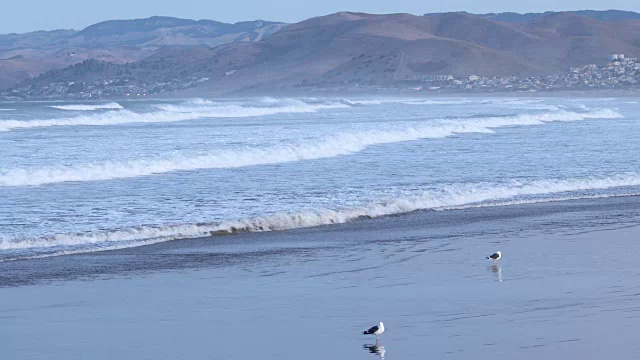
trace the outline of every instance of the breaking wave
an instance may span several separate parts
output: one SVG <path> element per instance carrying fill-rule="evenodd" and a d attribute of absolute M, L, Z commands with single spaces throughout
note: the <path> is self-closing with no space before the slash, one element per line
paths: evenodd
<path fill-rule="evenodd" d="M 370 146 L 432 138 L 441 138 L 464 133 L 490 133 L 497 128 L 509 126 L 537 125 L 557 121 L 573 121 L 597 118 L 622 118 L 620 114 L 612 110 L 604 109 L 581 113 L 564 111 L 504 117 L 496 117 L 469 119 L 458 121 L 443 121 L 436 124 L 409 127 L 397 130 L 379 130 L 345 133 L 311 142 L 288 145 L 217 152 L 194 156 L 176 155 L 164 158 L 131 160 L 122 162 L 106 162 L 67 166 L 51 166 L 36 168 L 26 168 L 0 169 L 0 186 L 29 186 L 74 181 L 96 181 L 152 175 L 178 171 L 185 171 L 202 169 L 231 168 L 282 163 L 335 157 L 359 152 Z"/>
<path fill-rule="evenodd" d="M 211 114 L 203 117 L 249 117 L 270 115 L 284 113 L 308 113 L 326 109 L 345 108 L 349 105 L 337 102 L 306 102 L 295 99 L 280 99 L 264 98 L 251 105 L 238 104 L 219 102 L 202 99 L 195 99 L 187 101 L 179 105 L 165 104 L 167 105 L 157 105 L 156 107 L 167 112 L 178 113 Z"/>
<path fill-rule="evenodd" d="M 144 113 L 137 113 L 127 110 L 120 110 L 116 111 L 110 111 L 105 113 L 65 118 L 34 120 L 25 121 L 15 120 L 4 120 L 0 121 L 0 131 L 5 131 L 43 127 L 64 126 L 96 126 L 115 125 L 129 123 L 146 123 L 169 122 L 193 119 L 195 117 L 188 114 L 173 114 L 164 112 Z"/>
<path fill-rule="evenodd" d="M 341 102 L 351 106 L 376 105 L 391 103 L 398 103 L 408 105 L 448 105 L 487 104 L 512 105 L 540 104 L 544 100 L 532 99 L 504 98 L 493 99 L 483 98 L 474 99 L 466 98 L 385 98 L 376 100 L 362 99 L 340 99 Z"/>
<path fill-rule="evenodd" d="M 345 99 L 341 99 L 340 102 L 347 105 L 352 106 L 356 106 L 375 105 L 379 105 L 387 103 L 391 103 L 400 102 L 400 100 L 361 100 Z"/>
<path fill-rule="evenodd" d="M 454 105 L 473 104 L 478 104 L 476 103 L 484 104 L 488 104 L 492 102 L 489 100 L 473 100 L 469 99 L 451 100 L 446 100 L 444 99 L 438 100 L 418 99 L 416 100 L 410 100 L 402 101 L 403 104 L 412 105 Z"/>
<path fill-rule="evenodd" d="M 99 104 L 91 105 L 87 104 L 71 105 L 62 105 L 51 106 L 49 107 L 62 110 L 75 111 L 90 111 L 110 109 L 124 109 L 119 103 L 112 102 L 107 104 Z"/>
<path fill-rule="evenodd" d="M 257 232 L 285 230 L 343 223 L 364 218 L 375 218 L 412 212 L 422 210 L 447 210 L 474 207 L 489 207 L 580 199 L 627 196 L 638 196 L 638 193 L 615 194 L 582 195 L 578 192 L 602 190 L 625 187 L 640 186 L 640 173 L 630 173 L 598 178 L 551 179 L 532 181 L 514 180 L 502 183 L 469 183 L 448 185 L 436 190 L 427 190 L 395 198 L 370 203 L 361 207 L 338 209 L 321 208 L 316 210 L 291 213 L 276 213 L 259 217 L 213 223 L 154 226 L 141 226 L 115 230 L 86 233 L 62 234 L 33 239 L 18 239 L 0 238 L 0 250 L 35 250 L 49 252 L 39 256 L 47 256 L 132 247 L 173 240 L 243 232 Z"/>
<path fill-rule="evenodd" d="M 19 129 L 60 126 L 99 126 L 116 125 L 132 123 L 155 123 L 174 122 L 210 118 L 230 118 L 263 116 L 284 113 L 307 113 L 325 109 L 349 107 L 342 103 L 324 104 L 309 104 L 298 100 L 283 101 L 278 104 L 269 106 L 250 106 L 212 102 L 205 100 L 193 100 L 180 105 L 159 105 L 160 111 L 141 113 L 131 111 L 125 109 L 96 114 L 64 118 L 42 119 L 24 121 L 20 120 L 0 120 L 0 131 L 7 131 Z"/>
<path fill-rule="evenodd" d="M 125 109 L 118 103 L 99 104 L 55 105 L 50 107 L 70 111 L 82 111 L 111 110 L 106 112 L 70 117 L 27 120 L 0 120 L 0 131 L 59 126 L 103 126 L 136 123 L 160 123 L 202 119 L 207 118 L 233 118 L 265 116 L 286 113 L 309 113 L 327 109 L 333 109 L 375 105 L 389 103 L 399 103 L 407 105 L 458 105 L 472 103 L 484 104 L 498 102 L 502 104 L 512 102 L 523 105 L 533 102 L 532 100 L 514 100 L 504 99 L 494 100 L 480 99 L 476 100 L 462 99 L 442 99 L 438 100 L 420 99 L 394 99 L 360 100 L 341 99 L 333 100 L 309 100 L 264 98 L 250 103 L 241 103 L 213 101 L 204 99 L 194 99 L 185 101 L 179 104 L 165 104 L 155 105 L 156 111 L 146 112 L 136 112 Z M 529 105 L 528 108 L 542 110 L 558 110 L 554 105 Z"/>
<path fill-rule="evenodd" d="M 380 105 L 390 103 L 417 106 L 423 106 L 458 105 L 513 105 L 518 107 L 518 109 L 545 110 L 549 111 L 562 109 L 564 107 L 558 105 L 546 104 L 541 100 L 504 98 L 498 99 L 450 99 L 446 98 L 432 99 L 422 99 L 400 98 L 397 99 L 363 100 L 342 99 L 341 102 L 353 107 L 358 107 Z"/>

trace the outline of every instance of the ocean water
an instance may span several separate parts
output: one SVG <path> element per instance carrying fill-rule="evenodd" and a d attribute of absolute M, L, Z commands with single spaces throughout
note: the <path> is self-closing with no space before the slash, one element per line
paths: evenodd
<path fill-rule="evenodd" d="M 448 98 L 286 98 L 155 100 L 104 102 L 44 102 L 0 103 L 0 261 L 133 247 L 154 243 L 246 231 L 273 231 L 333 224 L 420 211 L 449 211 L 453 209 L 610 197 L 637 196 L 640 192 L 640 103 L 634 98 L 596 98 L 452 97 Z"/>

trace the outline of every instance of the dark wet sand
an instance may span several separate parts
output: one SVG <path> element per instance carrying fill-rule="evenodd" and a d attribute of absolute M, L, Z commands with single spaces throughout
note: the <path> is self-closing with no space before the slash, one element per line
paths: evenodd
<path fill-rule="evenodd" d="M 383 320 L 387 329 L 381 340 L 386 359 L 633 359 L 640 351 L 637 335 L 640 328 L 640 197 L 623 197 L 437 212 L 424 212 L 334 226 L 275 233 L 250 234 L 178 241 L 125 250 L 33 260 L 0 263 L 0 346 L 2 359 L 375 359 L 368 346 L 376 339 L 361 335 L 361 331 Z M 499 248 L 505 256 L 497 267 L 482 258 Z"/>

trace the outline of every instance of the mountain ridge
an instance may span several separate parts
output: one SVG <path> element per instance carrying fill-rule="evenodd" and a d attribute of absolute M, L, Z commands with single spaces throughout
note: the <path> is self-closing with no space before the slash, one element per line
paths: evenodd
<path fill-rule="evenodd" d="M 372 14 L 352 12 L 340 12 L 309 19 L 282 27 L 265 37 L 252 41 L 235 41 L 217 46 L 202 45 L 181 47 L 161 46 L 144 58 L 125 64 L 99 65 L 92 63 L 55 71 L 26 82 L 22 86 L 47 86 L 52 83 L 68 81 L 92 83 L 98 81 L 107 82 L 117 79 L 136 85 L 139 92 L 151 91 L 156 85 L 171 88 L 197 87 L 186 92 L 205 91 L 212 94 L 343 87 L 387 87 L 407 80 L 442 76 L 527 77 L 559 74 L 577 66 L 605 63 L 611 53 L 623 53 L 633 57 L 640 57 L 640 20 L 603 21 L 569 12 L 549 12 L 532 21 L 521 23 L 509 23 L 463 12 L 443 13 L 427 16 L 404 14 Z"/>
<path fill-rule="evenodd" d="M 594 10 L 579 10 L 575 11 L 566 11 L 566 13 L 570 13 L 575 15 L 587 17 L 602 21 L 607 21 L 636 20 L 640 20 L 640 13 L 631 11 L 615 10 L 604 10 L 600 11 Z M 514 22 L 519 23 L 526 22 L 537 19 L 551 12 L 527 13 L 503 12 L 505 13 L 496 13 L 476 14 L 476 15 L 498 21 L 507 22 Z"/>
<path fill-rule="evenodd" d="M 87 59 L 102 60 L 121 64 L 138 61 L 153 54 L 164 46 L 216 46 L 232 42 L 249 41 L 258 41 L 285 26 L 287 24 L 260 20 L 239 22 L 231 24 L 210 20 L 195 20 L 158 16 L 149 18 L 125 20 L 110 20 L 91 25 L 79 31 L 71 30 L 38 31 L 29 33 L 0 35 L 0 89 L 15 86 L 20 82 L 49 70 L 62 68 L 79 63 Z M 6 60 L 20 55 L 25 61 L 21 64 L 13 60 L 10 65 Z"/>

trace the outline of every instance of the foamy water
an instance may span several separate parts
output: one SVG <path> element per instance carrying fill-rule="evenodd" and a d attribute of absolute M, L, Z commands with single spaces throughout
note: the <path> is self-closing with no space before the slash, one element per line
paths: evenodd
<path fill-rule="evenodd" d="M 103 104 L 89 104 L 67 105 L 52 105 L 51 108 L 63 110 L 76 111 L 91 111 L 107 109 L 121 109 L 123 108 L 120 104 L 115 102 Z"/>
<path fill-rule="evenodd" d="M 638 105 L 627 100 L 585 101 L 578 99 L 458 98 L 292 99 L 262 98 L 241 100 L 136 101 L 98 104 L 18 104 L 10 119 L 0 119 L 0 139 L 4 144 L 0 161 L 0 260 L 111 249 L 239 231 L 276 231 L 341 223 L 425 210 L 452 211 L 463 208 L 638 195 L 640 191 L 640 167 L 635 155 L 639 152 L 637 121 Z"/>
<path fill-rule="evenodd" d="M 285 113 L 308 113 L 324 109 L 343 108 L 348 106 L 339 102 L 324 104 L 311 104 L 295 100 L 288 100 L 278 104 L 270 104 L 242 105 L 218 103 L 202 100 L 197 100 L 178 105 L 167 104 L 155 105 L 160 111 L 136 112 L 122 108 L 118 103 L 116 107 L 112 107 L 108 104 L 103 106 L 95 105 L 64 105 L 50 106 L 54 108 L 68 110 L 80 110 L 87 111 L 109 109 L 123 109 L 121 110 L 69 117 L 45 119 L 21 120 L 0 120 L 0 131 L 45 127 L 64 126 L 101 126 L 118 125 L 132 123 L 156 123 L 173 122 L 211 118 L 231 118 L 254 117 Z"/>
<path fill-rule="evenodd" d="M 182 156 L 173 156 L 156 159 L 136 159 L 121 163 L 115 162 L 94 163 L 77 166 L 57 166 L 53 167 L 6 169 L 0 173 L 0 186 L 18 186 L 35 185 L 71 181 L 94 181 L 152 175 L 170 172 L 202 169 L 227 168 L 283 163 L 342 156 L 362 151 L 368 147 L 376 145 L 432 138 L 441 138 L 464 133 L 489 133 L 498 128 L 508 126 L 540 125 L 548 122 L 559 121 L 574 121 L 598 118 L 605 119 L 622 118 L 620 114 L 611 110 L 599 110 L 580 113 L 563 111 L 549 112 L 532 115 L 521 115 L 509 117 L 492 117 L 458 121 L 448 121 L 433 125 L 419 125 L 397 130 L 362 132 L 349 132 L 317 140 L 272 147 L 244 149 L 239 151 L 213 151 L 209 153 L 192 157 Z"/>

